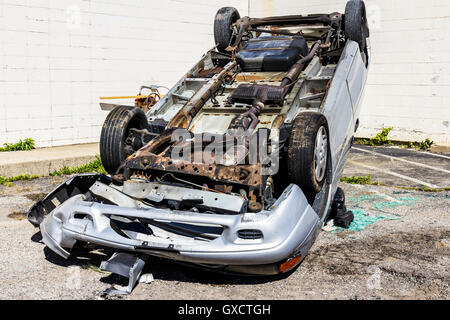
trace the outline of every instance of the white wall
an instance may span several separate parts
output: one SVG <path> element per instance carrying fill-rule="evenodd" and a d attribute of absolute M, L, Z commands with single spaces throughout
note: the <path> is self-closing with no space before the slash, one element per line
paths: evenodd
<path fill-rule="evenodd" d="M 212 25 L 216 10 L 223 6 L 233 6 L 238 8 L 242 16 L 246 15 L 250 4 L 250 16 L 266 16 L 282 14 L 299 14 L 344 11 L 346 0 L 155 0 L 0 0 L 0 144 L 30 137 L 34 138 L 40 147 L 98 141 L 101 128 L 106 113 L 98 109 L 99 96 L 136 94 L 140 85 L 153 83 L 171 86 L 208 49 L 214 45 Z M 450 0 L 366 0 L 371 27 L 372 54 L 373 58 L 359 132 L 360 136 L 373 136 L 382 126 L 393 126 L 392 138 L 402 140 L 422 140 L 429 137 L 440 144 L 450 144 Z"/>
<path fill-rule="evenodd" d="M 372 62 L 361 118 L 360 136 L 372 136 L 382 127 L 395 127 L 390 136 L 394 139 L 410 141 L 420 141 L 429 138 L 442 145 L 450 145 L 450 0 L 365 0 L 371 30 Z M 344 12 L 346 0 L 312 0 L 304 1 L 282 0 L 250 0 L 250 16 L 263 16 L 293 14 Z"/>
<path fill-rule="evenodd" d="M 216 11 L 223 6 L 236 6 L 243 15 L 247 15 L 248 5 L 247 0 L 105 0 L 0 0 L 0 145 L 6 142 L 16 142 L 20 139 L 31 137 L 36 140 L 38 146 L 50 146 L 98 141 L 103 121 L 107 114 L 98 107 L 99 96 L 118 95 L 135 95 L 140 86 L 146 84 L 171 85 L 180 77 L 214 44 L 212 25 Z"/>

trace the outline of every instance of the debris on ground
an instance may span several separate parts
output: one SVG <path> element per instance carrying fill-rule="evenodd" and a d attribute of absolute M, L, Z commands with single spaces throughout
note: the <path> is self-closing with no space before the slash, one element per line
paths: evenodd
<path fill-rule="evenodd" d="M 117 288 L 113 286 L 105 290 L 105 294 L 110 295 L 127 295 L 131 293 L 135 285 L 139 278 L 144 267 L 148 257 L 143 255 L 141 256 L 134 254 L 125 253 L 121 252 L 119 253 L 117 252 L 112 255 L 110 259 L 101 263 L 100 268 L 102 270 L 111 272 L 130 279 L 127 287 L 117 287 Z M 149 278 L 147 274 L 147 277 L 143 279 Z"/>
<path fill-rule="evenodd" d="M 345 210 L 340 210 L 334 219 L 334 224 L 339 227 L 341 227 L 347 229 L 349 228 L 351 224 L 354 220 L 354 216 L 352 212 L 353 211 Z"/>
<path fill-rule="evenodd" d="M 144 283 L 148 284 L 154 281 L 154 277 L 153 274 L 149 273 L 147 274 L 145 274 L 141 275 L 138 281 L 140 283 Z"/>
<path fill-rule="evenodd" d="M 323 231 L 328 232 L 332 232 L 339 229 L 337 228 L 339 227 L 334 226 L 334 220 L 332 219 L 328 221 L 326 225 L 322 228 Z"/>

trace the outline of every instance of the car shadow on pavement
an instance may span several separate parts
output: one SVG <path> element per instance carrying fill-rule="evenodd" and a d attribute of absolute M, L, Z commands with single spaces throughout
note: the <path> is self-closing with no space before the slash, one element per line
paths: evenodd
<path fill-rule="evenodd" d="M 298 266 L 289 272 L 284 274 L 269 276 L 265 275 L 261 276 L 255 276 L 225 273 L 218 271 L 213 271 L 189 265 L 182 264 L 152 257 L 149 260 L 144 270 L 144 272 L 153 274 L 154 278 L 166 281 L 183 282 L 214 285 L 247 285 L 262 284 L 282 280 L 290 276 L 298 267 Z"/>
<path fill-rule="evenodd" d="M 43 249 L 45 258 L 49 262 L 63 267 L 76 266 L 84 267 L 89 266 L 99 266 L 102 261 L 108 259 L 112 252 L 102 252 L 98 251 L 86 250 L 86 245 L 75 245 L 71 252 L 71 256 L 67 259 L 65 259 L 54 252 L 45 245 L 42 240 L 42 236 L 40 230 L 31 236 L 31 241 L 44 245 Z"/>
<path fill-rule="evenodd" d="M 79 266 L 86 269 L 92 269 L 95 271 L 99 271 L 99 267 L 101 262 L 109 259 L 113 252 L 110 252 L 106 250 L 87 250 L 81 247 L 74 246 L 69 257 L 65 259 L 57 254 L 47 247 L 45 245 L 44 250 L 45 259 L 50 262 L 57 265 L 66 267 L 73 266 Z"/>
<path fill-rule="evenodd" d="M 251 276 L 236 274 L 225 273 L 218 271 L 213 271 L 191 265 L 182 264 L 155 257 L 149 257 L 147 264 L 144 268 L 143 273 L 152 273 L 155 280 L 160 280 L 178 282 L 183 282 L 214 285 L 247 285 L 260 284 L 282 280 L 288 277 L 297 270 L 298 266 L 289 272 L 282 274 L 270 276 Z M 65 259 L 54 252 L 46 246 L 43 249 L 46 260 L 53 264 L 64 267 L 77 266 L 99 272 L 99 267 L 102 261 L 108 260 L 115 250 L 106 249 L 98 249 L 94 250 L 88 246 L 76 243 L 69 258 Z M 114 284 L 124 285 L 128 282 L 126 278 L 115 274 L 108 274 L 100 279 L 101 282 L 113 285 Z M 34 242 L 43 243 L 41 234 L 38 230 L 30 239 Z"/>

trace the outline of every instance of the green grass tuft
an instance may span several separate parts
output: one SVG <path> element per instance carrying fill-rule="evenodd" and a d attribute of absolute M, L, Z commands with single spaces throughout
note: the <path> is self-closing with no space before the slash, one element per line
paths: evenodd
<path fill-rule="evenodd" d="M 389 128 L 383 128 L 381 132 L 378 133 L 375 137 L 368 139 L 356 139 L 357 142 L 363 145 L 378 146 L 389 144 L 393 143 L 389 140 L 387 138 L 389 134 L 393 129 L 392 127 L 387 127 Z"/>
<path fill-rule="evenodd" d="M 369 175 L 365 176 L 361 176 L 345 177 L 341 177 L 341 182 L 343 182 L 351 184 L 355 184 L 364 185 L 371 184 L 371 176 Z"/>
<path fill-rule="evenodd" d="M 102 173 L 106 174 L 106 170 L 104 169 L 103 165 L 99 156 L 97 156 L 97 159 L 88 163 L 87 164 L 76 167 L 72 167 L 70 168 L 65 166 L 61 169 L 60 170 L 56 170 L 48 175 L 52 176 L 71 175 L 71 174 L 92 173 L 90 172 Z"/>
<path fill-rule="evenodd" d="M 14 181 L 15 182 L 17 181 L 32 180 L 36 179 L 40 176 L 36 175 L 32 175 L 26 174 L 25 175 L 21 175 L 13 177 L 7 177 L 0 176 L 0 185 L 12 186 Z"/>
<path fill-rule="evenodd" d="M 423 141 L 418 143 L 418 149 L 421 150 L 429 150 L 434 143 L 434 142 L 427 138 L 427 139 Z"/>
<path fill-rule="evenodd" d="M 4 143 L 4 147 L 0 147 L 0 152 L 13 151 L 24 151 L 31 150 L 35 148 L 35 143 L 34 139 L 30 138 L 28 138 L 24 140 L 21 140 L 17 143 L 13 144 L 9 143 Z"/>
<path fill-rule="evenodd" d="M 369 139 L 365 138 L 355 138 L 355 142 L 362 145 L 376 146 L 391 145 L 396 145 L 402 148 L 405 148 L 428 151 L 435 142 L 428 138 L 421 142 L 412 142 L 392 141 L 388 139 L 388 134 L 393 130 L 392 126 L 387 128 L 383 128 L 381 132 L 380 132 L 374 137 Z"/>
<path fill-rule="evenodd" d="M 101 161 L 100 156 L 97 156 L 96 160 L 90 162 L 84 165 L 79 166 L 70 168 L 68 167 L 64 167 L 49 174 L 50 177 L 75 174 L 88 173 L 102 173 L 106 174 L 106 171 L 103 166 Z M 0 176 L 0 185 L 13 186 L 13 182 L 24 180 L 31 180 L 39 178 L 39 175 L 34 175 L 24 174 L 26 175 L 21 175 L 14 177 L 6 177 Z"/>

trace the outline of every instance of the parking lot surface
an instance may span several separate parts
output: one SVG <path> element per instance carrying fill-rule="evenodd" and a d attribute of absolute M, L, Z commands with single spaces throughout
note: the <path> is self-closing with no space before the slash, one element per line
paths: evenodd
<path fill-rule="evenodd" d="M 450 259 L 450 192 L 436 190 L 450 187 L 450 155 L 437 155 L 395 148 L 374 148 L 355 146 L 351 154 L 344 172 L 344 177 L 371 175 L 371 181 L 381 185 L 357 185 L 342 183 L 347 199 L 347 207 L 355 214 L 355 220 L 349 230 L 338 229 L 321 232 L 316 242 L 300 267 L 285 277 L 236 277 L 201 271 L 154 258 L 150 259 L 143 272 L 153 274 L 155 280 L 149 284 L 139 283 L 130 296 L 125 296 L 113 299 L 449 299 Z M 100 262 L 107 259 L 109 253 L 100 251 L 78 252 L 78 256 L 64 260 L 46 248 L 41 241 L 40 233 L 25 219 L 25 213 L 33 203 L 44 196 L 67 177 L 48 177 L 31 181 L 17 182 L 12 187 L 0 186 L 0 271 L 2 278 L 0 285 L 0 299 L 111 299 L 102 292 L 116 283 L 124 285 L 116 275 L 99 271 Z"/>

